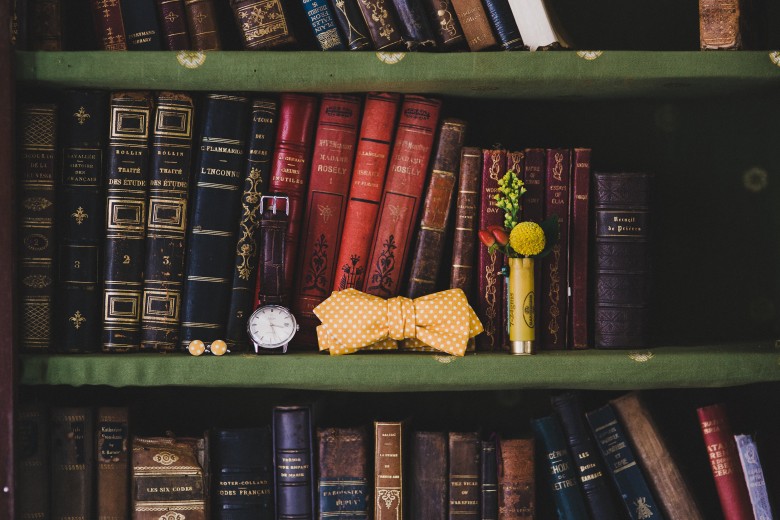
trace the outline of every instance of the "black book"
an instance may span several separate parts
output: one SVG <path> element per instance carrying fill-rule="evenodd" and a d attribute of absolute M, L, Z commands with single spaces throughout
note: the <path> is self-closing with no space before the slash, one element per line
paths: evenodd
<path fill-rule="evenodd" d="M 16 510 L 17 518 L 24 519 L 37 519 L 46 520 L 50 519 L 49 508 L 49 486 L 50 482 L 49 465 L 49 412 L 42 402 L 20 404 L 18 408 L 15 425 L 16 437 L 14 449 L 17 466 L 16 477 L 17 492 L 16 499 Z"/>
<path fill-rule="evenodd" d="M 449 432 L 449 520 L 464 519 L 470 519 L 479 520 L 481 516 L 480 500 L 481 492 L 480 480 L 482 444 L 478 432 Z"/>
<path fill-rule="evenodd" d="M 91 407 L 56 407 L 51 409 L 51 516 L 56 519 L 77 518 L 95 518 L 94 495 L 95 465 L 94 460 L 95 432 L 94 413 Z"/>
<path fill-rule="evenodd" d="M 373 46 L 365 21 L 362 16 L 360 9 L 357 3 L 360 0 L 329 0 L 332 5 L 334 13 L 334 18 L 344 38 L 346 45 L 349 50 L 371 50 Z"/>
<path fill-rule="evenodd" d="M 128 50 L 144 50 L 148 51 L 159 50 L 164 50 L 158 18 L 156 0 L 125 0 L 120 3 L 125 31 Z"/>
<path fill-rule="evenodd" d="M 508 0 L 483 0 L 485 5 L 489 20 L 500 45 L 503 50 L 529 50 L 524 44 L 511 10 Z"/>
<path fill-rule="evenodd" d="M 392 0 L 400 22 L 399 28 L 405 44 L 409 51 L 421 50 L 435 50 L 438 45 L 428 22 L 427 15 L 422 5 L 419 0 Z"/>
<path fill-rule="evenodd" d="M 481 464 L 480 483 L 481 497 L 480 495 L 481 520 L 498 520 L 498 468 L 497 463 L 496 442 L 494 438 L 490 440 L 481 442 Z"/>
<path fill-rule="evenodd" d="M 411 465 L 411 510 L 413 519 L 440 520 L 446 520 L 448 516 L 449 467 L 448 462 L 449 455 L 448 436 L 447 432 L 441 431 L 416 431 L 413 435 L 412 442 Z"/>
<path fill-rule="evenodd" d="M 198 155 L 194 167 L 190 223 L 187 228 L 185 263 L 184 297 L 181 313 L 180 341 L 184 350 L 191 340 L 198 339 L 207 343 L 225 337 L 226 313 L 230 298 L 236 232 L 239 213 L 249 115 L 249 99 L 242 96 L 222 94 L 208 94 L 203 104 L 202 115 L 203 124 L 198 143 Z"/>
<path fill-rule="evenodd" d="M 105 149 L 108 124 L 108 94 L 102 91 L 66 90 L 62 95 L 60 117 L 61 152 L 57 188 L 58 199 L 57 214 L 59 245 L 59 275 L 57 284 L 55 313 L 56 349 L 61 352 L 74 353 L 92 352 L 100 350 L 101 312 L 101 250 L 105 226 L 104 215 L 105 196 L 104 189 Z"/>
<path fill-rule="evenodd" d="M 272 418 L 274 461 L 274 480 L 276 499 L 276 519 L 281 520 L 313 520 L 315 512 L 313 480 L 313 459 L 312 414 L 311 407 L 306 405 L 274 406 Z"/>

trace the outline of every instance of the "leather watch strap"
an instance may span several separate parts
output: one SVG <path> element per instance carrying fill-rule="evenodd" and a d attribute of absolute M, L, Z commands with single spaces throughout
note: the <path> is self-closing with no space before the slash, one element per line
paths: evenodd
<path fill-rule="evenodd" d="M 260 237 L 261 245 L 259 270 L 260 288 L 258 298 L 259 305 L 274 304 L 287 305 L 288 296 L 285 290 L 285 266 L 284 262 L 285 246 L 285 237 L 288 221 L 286 210 L 277 208 L 274 212 L 274 207 L 269 204 L 262 214 L 262 219 L 260 223 Z"/>

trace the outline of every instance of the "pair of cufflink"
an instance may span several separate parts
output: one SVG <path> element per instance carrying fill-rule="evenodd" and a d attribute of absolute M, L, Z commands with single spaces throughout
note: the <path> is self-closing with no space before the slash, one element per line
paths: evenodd
<path fill-rule="evenodd" d="M 203 341 L 195 339 L 191 341 L 188 346 L 187 349 L 190 354 L 194 356 L 199 356 L 207 352 L 217 356 L 221 356 L 229 352 L 226 342 L 222 340 L 216 340 L 207 345 Z"/>

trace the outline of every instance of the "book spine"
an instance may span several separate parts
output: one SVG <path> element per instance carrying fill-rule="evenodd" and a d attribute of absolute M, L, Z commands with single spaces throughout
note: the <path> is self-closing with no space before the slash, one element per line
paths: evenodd
<path fill-rule="evenodd" d="M 128 50 L 144 50 L 148 51 L 159 50 L 163 50 L 161 34 L 157 15 L 156 0 L 134 0 L 129 2 L 121 2 L 122 14 L 126 37 L 127 46 Z"/>
<path fill-rule="evenodd" d="M 221 50 L 221 44 L 214 4 L 213 0 L 184 0 L 184 7 L 191 43 L 191 48 L 198 51 L 211 50 Z"/>
<path fill-rule="evenodd" d="M 493 34 L 490 23 L 482 3 L 476 0 L 450 0 L 462 28 L 469 50 L 473 52 L 488 50 L 496 47 L 498 42 Z"/>
<path fill-rule="evenodd" d="M 30 20 L 32 51 L 63 51 L 62 38 L 61 0 L 30 0 L 29 12 Z"/>
<path fill-rule="evenodd" d="M 392 0 L 357 0 L 361 13 L 366 24 L 375 49 L 379 51 L 396 51 L 405 49 L 405 45 L 400 30 L 400 25 L 392 4 Z"/>
<path fill-rule="evenodd" d="M 198 143 L 199 152 L 193 169 L 192 206 L 185 245 L 185 275 L 180 335 L 181 346 L 185 349 L 191 340 L 199 339 L 207 343 L 224 337 L 227 314 L 217 315 L 213 309 L 228 309 L 230 297 L 236 229 L 239 219 L 241 188 L 243 177 L 246 141 L 250 106 L 248 97 L 210 93 L 206 98 L 203 107 L 203 124 Z"/>
<path fill-rule="evenodd" d="M 740 434 L 734 436 L 739 456 L 753 511 L 754 517 L 758 519 L 766 519 L 770 520 L 773 518 L 772 511 L 769 499 L 769 495 L 759 454 L 756 443 L 751 435 Z"/>
<path fill-rule="evenodd" d="M 129 465 L 129 444 L 128 409 L 121 407 L 101 407 L 97 409 L 96 448 L 96 481 L 97 515 L 98 520 L 127 520 L 129 516 L 129 480 L 130 476 Z"/>
<path fill-rule="evenodd" d="M 422 0 L 426 5 L 430 18 L 434 34 L 437 40 L 438 46 L 442 51 L 452 51 L 465 50 L 468 48 L 463 31 L 458 20 L 450 0 Z"/>
<path fill-rule="evenodd" d="M 389 161 L 391 147 L 396 126 L 398 108 L 400 103 L 400 95 L 393 93 L 369 93 L 366 98 L 358 141 L 347 205 L 344 220 L 342 238 L 336 261 L 337 273 L 334 279 L 333 290 L 341 290 L 349 288 L 362 289 L 367 269 L 367 258 L 370 252 L 370 244 L 375 226 Z"/>
<path fill-rule="evenodd" d="M 412 263 L 406 297 L 415 298 L 435 292 L 438 274 L 445 248 L 444 244 L 447 226 L 451 224 L 450 214 L 453 203 L 461 152 L 467 127 L 466 122 L 453 118 L 448 118 L 442 121 L 435 149 L 415 245 L 412 251 Z"/>
<path fill-rule="evenodd" d="M 513 17 L 523 38 L 525 45 L 532 51 L 538 51 L 561 49 L 562 45 L 553 25 L 545 2 L 534 0 L 508 0 Z"/>
<path fill-rule="evenodd" d="M 748 520 L 754 518 L 751 503 L 736 444 L 729 419 L 724 404 L 715 404 L 709 406 L 697 408 L 697 413 L 703 437 L 721 506 L 725 520 Z"/>
<path fill-rule="evenodd" d="M 480 202 L 480 181 L 482 170 L 482 152 L 480 148 L 468 147 L 463 147 L 461 151 L 457 199 L 456 198 L 452 254 L 452 264 L 450 280 L 450 288 L 461 288 L 469 299 L 473 301 L 473 284 L 475 268 L 475 248 L 478 244 L 477 237 Z"/>
<path fill-rule="evenodd" d="M 364 291 L 384 298 L 398 296 L 404 275 L 414 227 L 419 215 L 422 192 L 438 122 L 441 104 L 439 100 L 412 95 L 406 95 L 403 102 L 396 135 L 371 246 Z"/>
<path fill-rule="evenodd" d="M 141 348 L 145 350 L 173 351 L 178 347 L 178 341 L 184 277 L 184 252 L 188 210 L 193 132 L 194 104 L 190 94 L 167 92 L 155 93 L 155 113 L 153 122 L 148 205 L 147 212 L 147 226 L 142 315 L 142 333 Z"/>
<path fill-rule="evenodd" d="M 435 432 L 417 431 L 413 433 L 411 460 L 411 475 L 412 481 L 410 497 L 411 501 L 411 518 L 416 519 L 437 520 L 446 520 L 448 516 L 448 490 L 449 484 L 448 465 L 448 434 L 444 432 Z"/>
<path fill-rule="evenodd" d="M 498 465 L 496 445 L 496 441 L 493 439 L 481 442 L 480 496 L 480 500 L 481 520 L 498 520 L 499 503 L 498 490 L 499 483 L 498 472 Z"/>
<path fill-rule="evenodd" d="M 246 0 L 242 1 L 231 2 L 236 21 L 240 29 L 244 47 L 248 50 L 256 50 L 278 48 L 294 44 L 296 40 L 289 22 L 289 16 L 284 4 L 279 0 Z"/>
<path fill-rule="evenodd" d="M 306 406 L 276 406 L 273 411 L 272 419 L 275 475 L 276 505 L 276 519 L 281 520 L 313 520 L 315 508 L 312 480 L 313 458 L 311 409 Z"/>
<path fill-rule="evenodd" d="M 118 1 L 102 0 L 90 0 L 92 10 L 96 36 L 102 50 L 127 50 L 127 44 L 121 8 Z"/>
<path fill-rule="evenodd" d="M 743 15 L 740 0 L 699 0 L 699 17 L 700 49 L 705 50 L 740 50 L 742 46 L 741 18 Z"/>
<path fill-rule="evenodd" d="M 225 339 L 231 351 L 247 351 L 250 345 L 246 330 L 247 322 L 256 302 L 254 293 L 257 283 L 259 248 L 258 242 L 261 213 L 260 203 L 262 194 L 266 192 L 270 182 L 271 160 L 278 115 L 278 102 L 270 99 L 257 99 L 253 101 L 244 178 L 244 190 L 241 196 L 241 214 L 237 234 L 233 272 L 233 279 Z"/>
<path fill-rule="evenodd" d="M 500 444 L 498 468 L 499 481 L 498 486 L 498 506 L 502 520 L 534 520 L 536 512 L 535 494 L 536 486 L 534 470 L 535 466 L 535 443 L 533 438 L 523 438 L 519 439 L 500 439 Z M 602 517 L 606 518 L 618 518 L 616 517 Z"/>
<path fill-rule="evenodd" d="M 370 500 L 368 456 L 368 433 L 365 427 L 356 428 L 317 428 L 317 437 L 319 452 L 319 475 L 318 482 L 319 512 L 320 518 L 337 518 L 347 520 L 369 520 Z"/>
<path fill-rule="evenodd" d="M 25 0 L 12 0 L 11 4 L 12 10 L 11 17 L 11 45 L 16 50 L 29 50 L 31 46 L 29 26 L 30 14 L 29 2 Z"/>
<path fill-rule="evenodd" d="M 399 18 L 399 28 L 406 47 L 408 51 L 418 51 L 435 50 L 438 45 L 429 26 L 427 16 L 422 9 L 422 6 L 418 0 L 392 0 L 393 5 Z"/>
<path fill-rule="evenodd" d="M 476 312 L 484 328 L 484 334 L 477 337 L 477 349 L 492 351 L 501 349 L 503 324 L 505 320 L 501 304 L 503 300 L 504 285 L 500 272 L 504 261 L 497 251 L 490 252 L 480 244 L 478 248 L 477 263 L 477 285 Z M 483 149 L 480 210 L 478 229 L 485 229 L 492 225 L 504 226 L 504 212 L 496 206 L 495 196 L 498 192 L 498 181 L 506 174 L 506 150 L 498 149 Z"/>
<path fill-rule="evenodd" d="M 102 351 L 107 352 L 127 352 L 140 350 L 141 338 L 141 313 L 143 302 L 143 280 L 146 222 L 146 213 L 149 160 L 149 136 L 152 101 L 150 92 L 116 92 L 111 94 L 109 147 L 106 178 L 106 230 L 104 246 L 104 274 Z"/>
<path fill-rule="evenodd" d="M 480 495 L 481 443 L 478 432 L 449 432 L 449 520 L 464 519 L 479 520 L 481 515 L 480 504 Z"/>
<path fill-rule="evenodd" d="M 327 1 L 313 0 L 301 0 L 310 25 L 316 38 L 321 51 L 338 50 L 345 50 L 345 46 L 337 27 L 333 11 Z"/>
<path fill-rule="evenodd" d="M 484 0 L 485 7 L 501 49 L 510 51 L 513 50 L 528 50 L 522 40 L 520 33 L 509 6 L 508 0 Z"/>
<path fill-rule="evenodd" d="M 190 49 L 190 39 L 187 24 L 187 20 L 183 0 L 156 0 L 158 14 L 161 25 L 163 48 L 167 50 L 186 50 Z"/>
<path fill-rule="evenodd" d="M 542 260 L 541 314 L 540 327 L 542 349 L 555 350 L 565 349 L 567 345 L 569 288 L 569 226 L 570 222 L 569 201 L 571 190 L 571 151 L 567 149 L 546 149 L 546 174 L 544 208 L 544 218 L 557 216 L 559 227 L 558 240 L 547 257 Z"/>
<path fill-rule="evenodd" d="M 55 236 L 54 232 L 55 216 L 55 154 L 57 139 L 57 106 L 53 104 L 25 104 L 20 107 L 20 156 L 18 161 L 20 172 L 20 198 L 19 261 L 21 316 L 21 350 L 27 352 L 47 352 L 51 349 L 53 316 Z"/>
<path fill-rule="evenodd" d="M 590 238 L 590 187 L 591 149 L 575 148 L 572 157 L 572 171 L 573 169 L 571 204 L 571 289 L 571 346 L 575 349 L 584 349 L 589 347 L 589 337 L 588 296 L 589 292 L 588 261 Z"/>
<path fill-rule="evenodd" d="M 51 410 L 51 516 L 54 520 L 67 518 L 84 520 L 94 518 L 93 495 L 95 471 L 94 462 L 94 441 L 95 427 L 92 409 L 87 407 L 56 407 Z"/>
<path fill-rule="evenodd" d="M 521 198 L 522 219 L 538 223 L 544 220 L 545 167 L 546 163 L 546 151 L 541 148 L 528 148 L 524 150 L 525 162 L 522 180 L 527 191 Z M 540 317 L 540 297 L 542 286 L 542 276 L 541 261 L 539 267 L 535 267 L 534 278 L 534 286 L 536 290 L 536 296 L 534 300 L 535 312 L 533 316 Z"/>
<path fill-rule="evenodd" d="M 313 135 L 316 122 L 318 97 L 310 95 L 283 93 L 280 97 L 279 122 L 277 130 L 270 182 L 270 192 L 284 194 L 289 198 L 288 225 L 285 241 L 285 294 L 291 294 L 293 277 L 295 273 L 298 241 L 301 235 L 300 228 L 302 224 L 307 184 L 310 173 L 311 155 Z"/>
<path fill-rule="evenodd" d="M 365 21 L 363 18 L 358 4 L 359 0 L 330 0 L 334 13 L 335 20 L 346 42 L 346 47 L 350 50 L 371 50 L 373 46 Z"/>
<path fill-rule="evenodd" d="M 298 278 L 292 304 L 301 328 L 300 335 L 296 340 L 305 345 L 312 346 L 317 344 L 315 327 L 320 323 L 312 310 L 330 295 L 336 272 L 336 264 L 333 255 L 339 251 L 356 146 L 358 127 L 360 119 L 361 99 L 356 96 L 329 94 L 322 97 L 314 142 L 311 167 L 311 177 L 306 198 L 301 238 L 301 252 L 297 267 Z"/>
<path fill-rule="evenodd" d="M 561 427 L 554 415 L 530 420 L 536 442 L 540 449 L 539 459 L 543 462 L 549 488 L 552 492 L 558 517 L 574 520 L 586 520 L 590 518 L 577 479 L 572 458 L 569 453 Z"/>
<path fill-rule="evenodd" d="M 403 448 L 404 422 L 374 422 L 375 443 L 374 504 L 374 520 L 403 520 L 405 515 L 403 471 L 404 463 Z"/>
<path fill-rule="evenodd" d="M 15 450 L 15 455 L 17 463 L 16 480 L 16 515 L 21 520 L 46 520 L 50 519 L 49 508 L 49 493 L 50 477 L 49 454 L 49 412 L 42 403 L 26 403 L 18 405 L 15 426 L 16 435 Z"/>

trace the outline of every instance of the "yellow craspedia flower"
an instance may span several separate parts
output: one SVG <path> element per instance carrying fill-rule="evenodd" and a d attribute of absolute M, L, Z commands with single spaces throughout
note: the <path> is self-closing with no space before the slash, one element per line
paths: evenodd
<path fill-rule="evenodd" d="M 543 229 L 536 223 L 529 221 L 524 221 L 516 225 L 511 231 L 509 239 L 510 247 L 519 254 L 526 257 L 538 254 L 543 251 L 546 243 L 546 239 Z"/>

